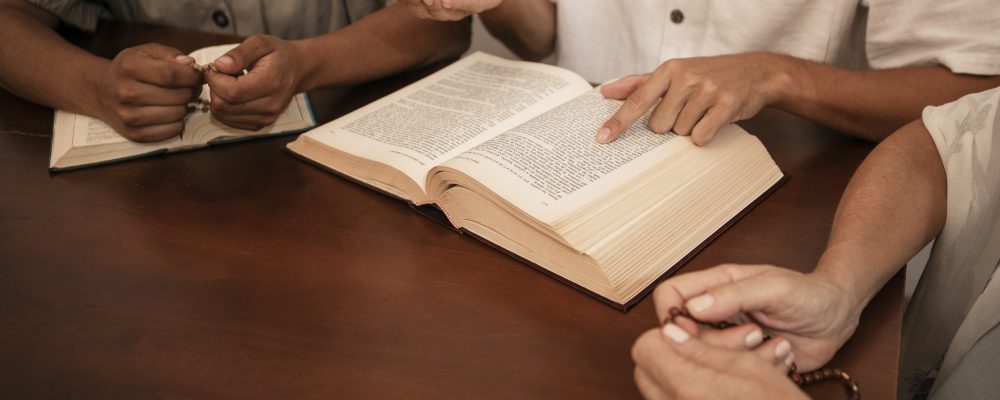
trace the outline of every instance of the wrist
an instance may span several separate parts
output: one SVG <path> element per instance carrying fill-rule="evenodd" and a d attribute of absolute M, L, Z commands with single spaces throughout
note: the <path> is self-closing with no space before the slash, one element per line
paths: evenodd
<path fill-rule="evenodd" d="M 321 70 L 317 57 L 314 57 L 315 54 L 323 54 L 320 49 L 315 48 L 317 39 L 313 38 L 288 41 L 295 52 L 294 62 L 295 74 L 297 82 L 296 87 L 296 93 L 304 92 L 316 89 L 323 86 L 322 79 L 318 76 Z M 327 57 L 330 59 L 338 59 L 335 57 Z"/>
<path fill-rule="evenodd" d="M 843 300 L 845 308 L 849 313 L 859 317 L 861 312 L 870 300 L 873 294 L 867 290 L 868 285 L 858 279 L 859 275 L 858 271 L 865 269 L 863 260 L 854 260 L 839 258 L 828 250 L 821 258 L 811 275 L 835 288 L 840 294 L 839 298 Z"/>
<path fill-rule="evenodd" d="M 104 76 L 107 72 L 107 69 L 111 67 L 111 61 L 106 59 L 101 58 L 88 63 L 81 69 L 81 78 L 76 86 L 76 95 L 72 96 L 68 96 L 68 101 L 73 102 L 72 107 L 75 108 L 85 115 L 96 117 L 107 122 L 105 112 L 109 107 L 103 103 L 101 94 L 104 90 Z"/>
<path fill-rule="evenodd" d="M 774 53 L 766 53 L 770 56 L 765 64 L 771 69 L 770 73 L 769 98 L 768 104 L 783 109 L 787 109 L 788 105 L 810 97 L 816 91 L 812 88 L 808 73 L 804 71 L 807 66 L 804 61 L 790 56 Z"/>

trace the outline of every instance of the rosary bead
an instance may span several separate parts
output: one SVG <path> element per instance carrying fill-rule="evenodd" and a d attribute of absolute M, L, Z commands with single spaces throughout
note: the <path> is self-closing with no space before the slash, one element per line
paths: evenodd
<path fill-rule="evenodd" d="M 846 395 L 849 400 L 860 400 L 860 390 L 857 384 L 846 371 L 839 368 L 825 368 L 805 373 L 801 373 L 797 372 L 797 365 L 793 362 L 789 367 L 788 376 L 790 380 L 799 386 L 804 386 L 819 382 L 835 379 L 839 380 L 845 389 Z M 673 307 L 668 310 L 668 322 L 673 322 L 679 317 L 686 317 L 699 324 L 711 327 L 717 329 L 726 329 L 737 325 L 738 324 L 726 321 L 712 323 L 698 320 L 692 316 L 686 308 Z M 203 110 L 207 108 L 208 101 L 199 98 L 197 102 L 203 104 Z M 771 340 L 772 336 L 765 334 L 764 341 Z"/>

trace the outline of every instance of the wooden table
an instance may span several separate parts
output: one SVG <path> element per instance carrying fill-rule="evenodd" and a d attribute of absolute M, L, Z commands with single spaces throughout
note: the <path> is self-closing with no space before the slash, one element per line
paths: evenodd
<path fill-rule="evenodd" d="M 283 148 L 292 137 L 268 139 L 51 175 L 47 172 L 53 111 L 0 92 L 0 391 L 3 397 L 200 398 L 636 398 L 629 350 L 636 336 L 657 324 L 650 298 L 624 314 L 468 238 L 442 227 L 398 202 L 294 159 Z M 688 272 L 726 262 L 777 264 L 810 271 L 822 251 L 840 193 L 871 146 L 777 111 L 767 111 L 743 125 L 762 139 L 790 180 L 683 268 Z M 897 276 L 876 298 L 864 315 L 858 332 L 831 364 L 854 372 L 867 399 L 894 399 L 902 302 L 902 276 Z M 188 51 L 208 45 L 232 42 L 233 38 L 162 28 L 119 25 L 102 27 L 96 36 L 74 35 L 79 44 L 108 57 L 124 47 L 155 40 Z M 312 98 L 320 123 L 335 118 L 431 72 L 432 68 L 357 88 L 315 92 Z M 837 385 L 809 390 L 817 398 L 842 398 Z"/>

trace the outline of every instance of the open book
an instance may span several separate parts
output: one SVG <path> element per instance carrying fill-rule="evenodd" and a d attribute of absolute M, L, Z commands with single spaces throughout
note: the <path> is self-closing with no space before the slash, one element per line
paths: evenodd
<path fill-rule="evenodd" d="M 193 111 L 186 117 L 184 133 L 180 136 L 156 143 L 139 143 L 130 141 L 116 132 L 109 126 L 98 119 L 61 110 L 55 112 L 52 146 L 49 169 L 55 171 L 78 168 L 161 153 L 194 149 L 214 144 L 258 137 L 301 132 L 315 125 L 314 117 L 305 94 L 301 93 L 293 97 L 288 107 L 275 123 L 258 131 L 248 131 L 229 127 L 211 118 L 209 112 Z M 230 44 L 199 49 L 190 54 L 199 65 L 210 63 L 237 44 Z M 210 98 L 208 84 L 204 86 L 200 97 L 207 102 Z"/>
<path fill-rule="evenodd" d="M 612 144 L 597 144 L 593 138 L 598 129 L 623 103 L 606 99 L 582 78 L 569 71 L 543 64 L 506 60 L 478 52 L 365 107 L 304 134 L 287 146 L 294 152 L 325 167 L 418 206 L 431 205 L 440 209 L 454 227 L 473 235 L 623 310 L 638 301 L 658 279 L 691 257 L 747 209 L 783 180 L 783 175 L 760 142 L 734 124 L 726 127 L 708 146 L 695 147 L 687 137 L 656 134 L 646 128 L 648 114 Z"/>

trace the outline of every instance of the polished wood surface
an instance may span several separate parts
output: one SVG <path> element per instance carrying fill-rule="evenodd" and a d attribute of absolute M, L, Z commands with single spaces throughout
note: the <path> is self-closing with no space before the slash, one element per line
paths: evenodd
<path fill-rule="evenodd" d="M 620 312 L 412 211 L 405 204 L 332 175 L 290 156 L 283 147 L 292 137 L 266 139 L 58 174 L 48 174 L 52 111 L 0 92 L 0 392 L 7 398 L 52 397 L 71 398 L 636 398 L 629 349 L 637 336 L 657 323 L 649 297 L 628 312 Z M 725 262 L 777 264 L 810 271 L 823 248 L 841 192 L 871 146 L 780 112 L 767 111 L 742 125 L 762 139 L 790 180 L 681 269 L 688 272 Z M 864 315 L 858 332 L 831 364 L 854 373 L 866 399 L 894 399 L 902 300 L 902 276 L 897 276 L 876 298 Z M 124 47 L 154 40 L 189 52 L 202 46 L 231 42 L 232 38 L 170 29 L 105 25 L 96 36 L 74 35 L 75 42 L 107 57 Z M 361 87 L 311 93 L 318 120 L 322 123 L 393 91 L 434 70 L 430 68 Z M 817 398 L 843 398 L 834 384 L 808 390 Z"/>

